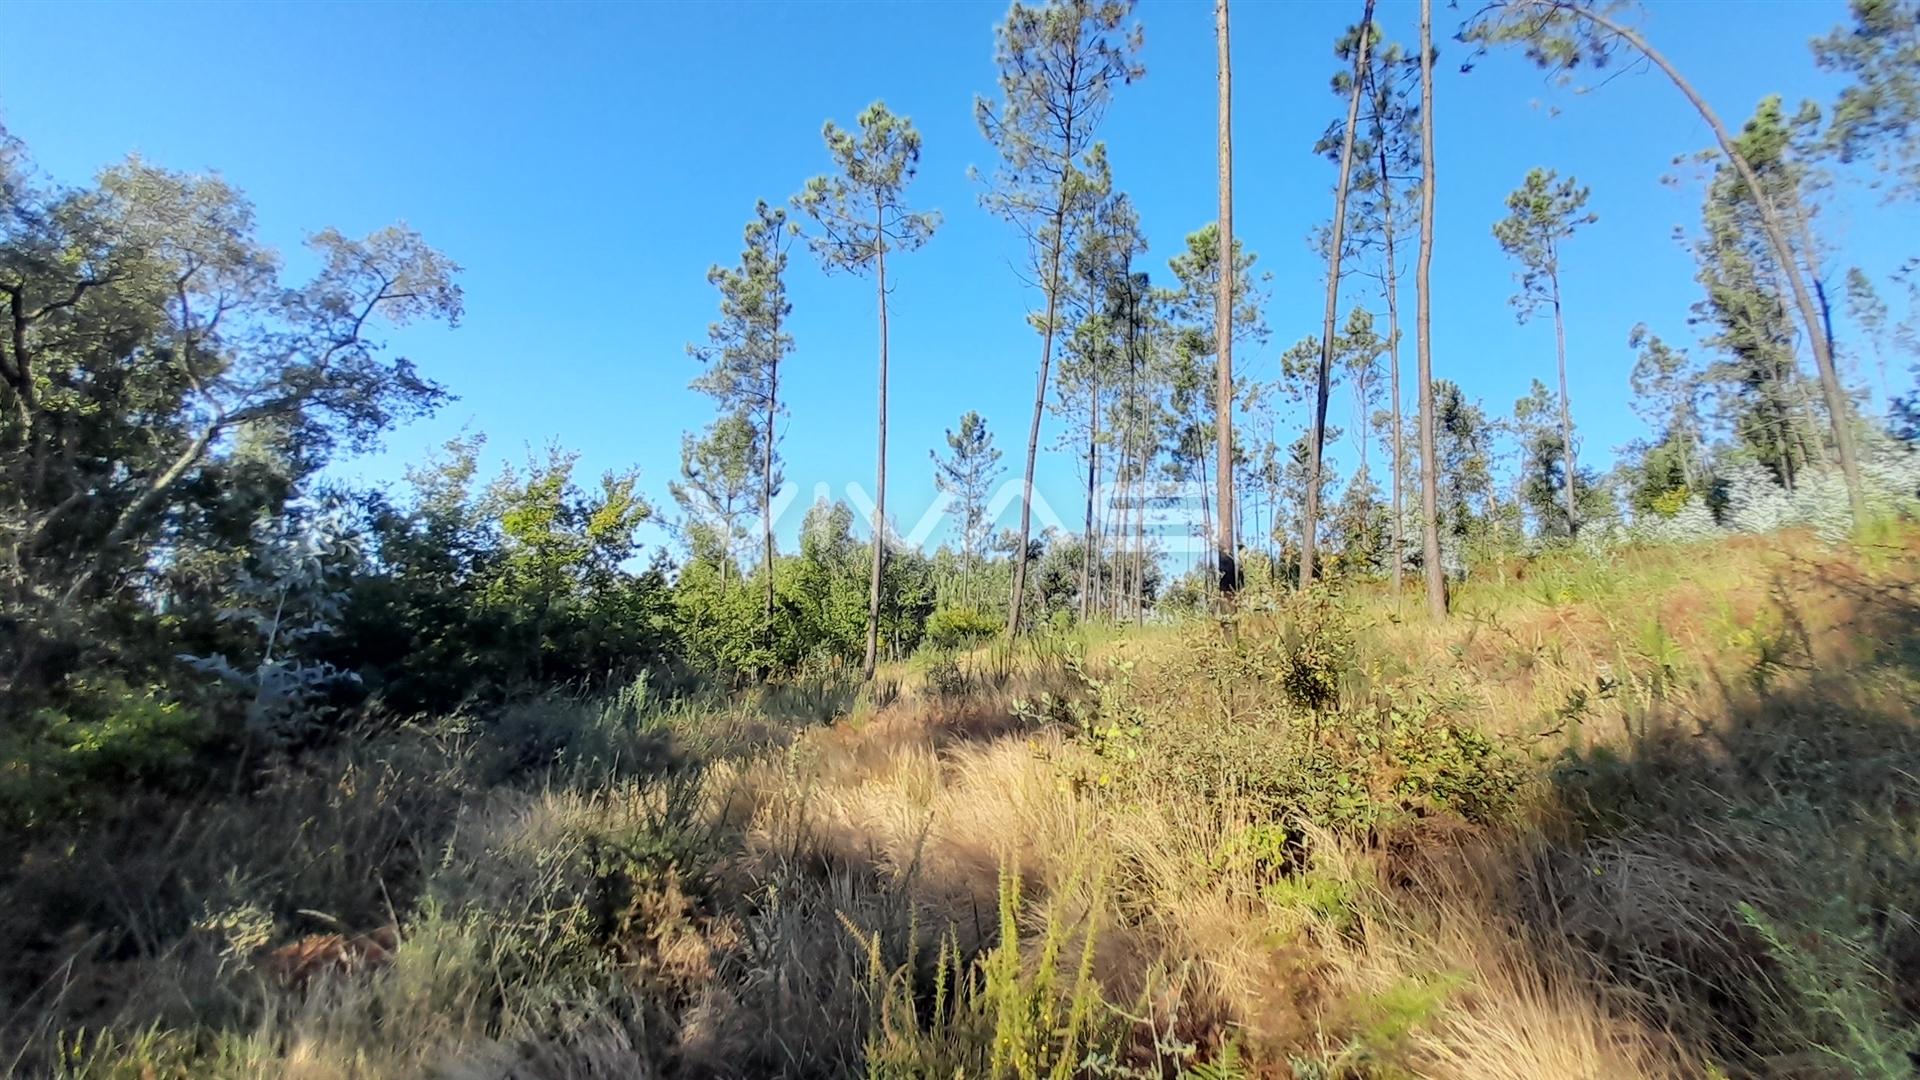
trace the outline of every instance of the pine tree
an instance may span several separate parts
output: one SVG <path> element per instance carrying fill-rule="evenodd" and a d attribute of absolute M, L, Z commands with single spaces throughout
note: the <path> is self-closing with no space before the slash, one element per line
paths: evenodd
<path fill-rule="evenodd" d="M 764 633 L 771 636 L 774 604 L 774 548 L 772 501 L 778 489 L 777 418 L 784 413 L 778 393 L 782 366 L 794 343 L 784 324 L 791 311 L 785 279 L 789 246 L 795 230 L 787 221 L 785 211 L 761 200 L 746 226 L 740 263 L 734 268 L 711 267 L 707 278 L 721 294 L 721 317 L 708 327 L 706 346 L 688 345 L 688 352 L 707 367 L 692 386 L 713 397 L 723 413 L 739 414 L 755 426 L 760 443 L 759 462 L 761 469 L 760 512 L 763 539 Z"/>
<path fill-rule="evenodd" d="M 938 491 L 953 495 L 958 505 L 963 566 L 963 595 L 969 604 L 973 603 L 972 575 L 986 551 L 991 531 L 991 522 L 987 520 L 987 506 L 993 487 L 1005 471 L 999 464 L 1003 453 L 997 448 L 984 420 L 978 412 L 970 411 L 961 416 L 958 429 L 949 429 L 945 435 L 950 454 L 944 458 L 936 451 L 929 452 L 935 466 L 934 481 Z"/>
<path fill-rule="evenodd" d="M 1418 181 L 1420 150 L 1417 104 L 1411 99 L 1419 78 L 1419 61 L 1396 44 L 1383 42 L 1377 23 L 1363 74 L 1364 94 L 1349 203 L 1350 227 L 1356 248 L 1375 254 L 1369 272 L 1379 283 L 1387 314 L 1386 346 L 1389 359 L 1389 414 L 1378 424 L 1387 432 L 1387 452 L 1392 463 L 1388 549 L 1397 553 L 1405 550 L 1403 493 L 1407 490 L 1407 458 L 1400 359 L 1401 333 L 1399 298 L 1401 263 L 1399 238 L 1414 227 L 1420 196 Z M 1403 591 L 1404 559 L 1394 558 L 1390 571 L 1395 597 Z M 1334 132 L 1321 145 L 1336 154 Z M 1357 37 L 1341 42 L 1350 51 L 1360 47 Z"/>
<path fill-rule="evenodd" d="M 1044 297 L 1044 311 L 1035 319 L 1043 341 L 1022 486 L 1021 525 L 1016 543 L 1007 632 L 1010 639 L 1019 633 L 1026 587 L 1034 471 L 1068 257 L 1077 240 L 1078 209 L 1105 194 L 1089 190 L 1081 159 L 1096 146 L 1092 137 L 1117 87 L 1145 73 L 1137 58 L 1143 40 L 1139 27 L 1126 28 L 1133 0 L 1052 0 L 1035 7 L 1016 0 L 995 33 L 1000 102 L 976 98 L 975 113 L 981 131 L 1000 159 L 981 202 L 991 212 L 1013 224 L 1028 242 L 1031 268 Z"/>
<path fill-rule="evenodd" d="M 1920 197 L 1920 5 L 1911 0 L 1852 0 L 1849 7 L 1854 23 L 1812 43 L 1818 66 L 1851 77 L 1834 102 L 1824 142 L 1843 162 L 1870 160 L 1893 178 L 1892 198 Z"/>
<path fill-rule="evenodd" d="M 758 457 L 763 449 L 753 423 L 740 413 L 729 413 L 716 420 L 702 435 L 682 434 L 681 478 L 669 483 L 669 492 L 687 516 L 687 542 L 696 558 L 710 557 L 719 567 L 723 592 L 733 565 L 736 546 L 745 536 L 738 519 L 747 512 L 759 487 L 762 471 Z"/>
<path fill-rule="evenodd" d="M 1233 459 L 1233 378 L 1232 355 L 1233 334 L 1218 335 L 1215 390 L 1217 507 L 1216 550 L 1218 585 L 1223 604 L 1229 607 L 1239 584 L 1237 524 Z M 1231 79 L 1228 0 L 1216 0 L 1216 17 L 1218 56 L 1218 130 L 1219 230 L 1217 261 L 1222 267 L 1232 264 L 1235 252 L 1232 217 Z M 1220 274 L 1216 283 L 1215 326 L 1229 325 L 1233 319 L 1235 277 L 1230 274 Z"/>
<path fill-rule="evenodd" d="M 1851 407 L 1836 365 L 1829 334 L 1808 279 L 1812 272 L 1795 252 L 1791 206 L 1782 207 L 1776 193 L 1759 174 L 1745 147 L 1665 54 L 1654 48 L 1643 34 L 1617 17 L 1614 6 L 1595 0 L 1494 0 L 1462 31 L 1462 39 L 1488 44 L 1515 43 L 1522 46 L 1530 59 L 1543 68 L 1564 71 L 1584 62 L 1596 68 L 1606 65 L 1622 50 L 1637 53 L 1666 76 L 1712 132 L 1721 154 L 1754 209 L 1758 228 L 1787 288 L 1812 349 L 1855 526 L 1865 524 L 1867 505 L 1856 452 Z"/>
<path fill-rule="evenodd" d="M 887 429 L 887 390 L 889 359 L 887 252 L 912 251 L 924 245 L 940 222 L 938 213 L 908 211 L 903 202 L 904 190 L 916 175 L 922 140 L 909 119 L 893 115 L 882 102 L 875 102 L 859 115 L 856 134 L 827 121 L 822 134 L 838 170 L 835 175 L 814 177 L 793 201 L 820 226 L 809 242 L 827 272 L 874 273 L 879 326 L 878 416 L 876 482 L 867 635 L 862 675 L 871 680 L 876 666 L 887 527 L 885 513 Z"/>
<path fill-rule="evenodd" d="M 1507 197 L 1508 216 L 1493 225 L 1493 233 L 1504 251 L 1522 265 L 1518 278 L 1522 290 L 1511 299 L 1523 322 L 1543 308 L 1550 308 L 1554 322 L 1559 392 L 1560 448 L 1565 457 L 1565 489 L 1563 493 L 1568 536 L 1579 528 L 1574 487 L 1577 463 L 1566 372 L 1566 341 L 1560 273 L 1561 246 L 1581 227 L 1597 221 L 1597 215 L 1583 212 L 1590 192 L 1570 177 L 1557 183 L 1554 171 L 1535 168 L 1529 172 L 1522 186 Z"/>
<path fill-rule="evenodd" d="M 1434 146 L 1433 91 L 1432 0 L 1421 0 L 1420 45 L 1421 194 L 1419 255 L 1416 263 L 1418 383 L 1420 407 L 1420 449 L 1422 469 L 1423 564 L 1429 615 L 1436 619 L 1446 617 L 1447 602 L 1438 531 L 1438 473 L 1435 453 L 1434 402 L 1431 357 L 1431 296 L 1430 283 L 1434 225 L 1434 204 L 1437 185 Z"/>

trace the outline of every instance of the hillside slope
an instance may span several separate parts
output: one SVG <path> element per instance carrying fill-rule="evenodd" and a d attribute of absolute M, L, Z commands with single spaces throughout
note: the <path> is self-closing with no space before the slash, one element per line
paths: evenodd
<path fill-rule="evenodd" d="M 384 730 L 297 763 L 257 795 L 146 796 L 33 837 L 0 879 L 0 933 L 21 945 L 0 962 L 0 1004 L 14 1068 L 70 1076 L 1262 1076 L 1329 1077 L 1911 1076 L 1920 1015 L 1920 534 L 1841 551 L 1799 535 L 1515 562 L 1460 590 L 1446 626 L 1426 624 L 1375 591 L 1250 598 L 1238 619 L 1042 638 L 1024 650 L 929 656 L 890 671 L 862 694 L 830 678 L 738 698 L 547 700 L 491 721 Z"/>

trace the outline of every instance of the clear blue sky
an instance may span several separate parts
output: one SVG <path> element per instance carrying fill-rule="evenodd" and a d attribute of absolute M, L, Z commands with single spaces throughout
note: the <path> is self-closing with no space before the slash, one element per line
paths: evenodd
<path fill-rule="evenodd" d="M 330 225 L 360 233 L 403 218 L 464 266 L 467 316 L 458 330 L 407 330 L 388 339 L 461 397 L 435 418 L 393 433 L 383 454 L 347 464 L 350 476 L 383 481 L 462 428 L 486 432 L 494 464 L 555 439 L 582 452 L 584 473 L 636 463 L 662 506 L 682 433 L 711 419 L 710 402 L 685 388 L 697 367 L 683 352 L 716 311 L 707 266 L 734 260 L 754 199 L 783 200 L 827 164 L 818 129 L 829 116 L 846 123 L 876 97 L 916 121 L 926 145 L 914 201 L 947 217 L 930 246 L 894 263 L 891 510 L 907 529 L 934 496 L 926 453 L 966 408 L 984 412 L 1017 470 L 1039 347 L 1022 314 L 1031 300 L 1008 267 L 1022 255 L 1012 230 L 981 211 L 966 168 L 992 164 L 971 114 L 973 95 L 993 90 L 992 33 L 1001 2 L 562 5 L 15 3 L 0 51 L 0 115 L 53 178 L 75 182 L 133 150 L 171 168 L 220 171 L 255 200 L 265 240 L 291 253 L 305 233 Z M 1661 186 L 1674 157 L 1709 145 L 1710 135 L 1657 73 L 1630 71 L 1585 97 L 1558 90 L 1515 55 L 1493 55 L 1462 76 L 1454 10 L 1436 4 L 1443 51 L 1437 98 L 1439 191 L 1435 278 L 1435 367 L 1499 414 L 1554 366 L 1550 323 L 1517 324 L 1506 302 L 1513 282 L 1488 228 L 1529 166 L 1546 165 L 1590 183 L 1599 219 L 1565 253 L 1572 397 L 1587 460 L 1600 465 L 1641 430 L 1627 408 L 1628 328 L 1643 320 L 1671 339 L 1692 340 L 1685 319 L 1698 291 L 1672 228 L 1697 221 L 1698 189 Z M 1330 210 L 1333 169 L 1310 149 L 1340 105 L 1328 89 L 1332 41 L 1360 4 L 1241 2 L 1235 7 L 1236 232 L 1272 273 L 1269 346 L 1236 354 L 1239 370 L 1272 379 L 1280 350 L 1317 327 L 1323 278 L 1304 238 Z M 1141 208 L 1157 277 L 1186 233 L 1215 217 L 1213 46 L 1210 4 L 1144 2 L 1146 79 L 1121 91 L 1104 128 L 1117 180 Z M 875 337 L 871 285 L 825 276 L 797 249 L 786 465 L 789 484 L 872 485 Z M 1805 44 L 1846 17 L 1842 2 L 1654 3 L 1647 29 L 1733 125 L 1766 93 L 1831 98 Z M 1911 229 L 1867 197 L 1848 196 L 1836 230 L 1840 263 L 1891 270 Z M 1071 520 L 1079 503 L 1073 459 L 1058 451 L 1042 456 L 1041 492 Z M 1394 40 L 1414 40 L 1417 6 L 1384 0 L 1378 15 Z"/>

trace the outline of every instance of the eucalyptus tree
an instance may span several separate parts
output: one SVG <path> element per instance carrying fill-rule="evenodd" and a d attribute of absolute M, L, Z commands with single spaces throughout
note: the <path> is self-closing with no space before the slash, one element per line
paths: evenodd
<path fill-rule="evenodd" d="M 794 201 L 820 228 L 808 241 L 827 272 L 874 273 L 879 324 L 877 465 L 868 620 L 863 675 L 871 680 L 876 664 L 887 528 L 885 517 L 889 346 L 886 259 L 888 251 L 912 251 L 924 245 L 940 223 L 939 213 L 911 211 L 904 203 L 905 188 L 916 176 L 922 140 L 909 119 L 895 116 L 882 102 L 874 102 L 858 116 L 858 133 L 842 129 L 829 119 L 822 135 L 839 172 L 812 178 Z"/>
<path fill-rule="evenodd" d="M 1317 528 L 1320 510 L 1320 475 L 1323 460 L 1331 373 L 1335 348 L 1335 331 L 1349 189 L 1353 171 L 1354 149 L 1360 103 L 1365 93 L 1368 54 L 1373 41 L 1374 0 L 1365 0 L 1361 24 L 1346 33 L 1356 43 L 1352 49 L 1352 70 L 1335 78 L 1335 89 L 1347 97 L 1347 114 L 1342 136 L 1332 224 L 1327 247 L 1328 259 L 1320 357 L 1317 369 L 1309 467 L 1316 481 L 1307 485 L 1303 519 L 1300 582 L 1303 587 L 1310 585 L 1314 577 Z M 1336 53 L 1344 52 L 1345 39 L 1336 45 Z"/>
<path fill-rule="evenodd" d="M 1009 638 L 1019 633 L 1029 558 L 1032 486 L 1060 305 L 1066 285 L 1067 258 L 1077 239 L 1078 208 L 1105 195 L 1088 183 L 1082 160 L 1097 145 L 1092 138 L 1118 87 L 1145 73 L 1138 59 L 1143 37 L 1138 25 L 1127 27 L 1133 0 L 1050 0 L 1037 6 L 1016 1 L 995 33 L 1000 101 L 976 97 L 975 114 L 980 130 L 999 158 L 981 200 L 986 209 L 1014 225 L 1027 243 L 1032 280 L 1042 289 L 1044 308 L 1034 319 L 1042 337 L 1042 347 L 1023 477 L 1020 530 L 1015 548 L 1007 631 Z"/>
<path fill-rule="evenodd" d="M 1551 311 L 1554 324 L 1559 390 L 1558 403 L 1561 445 L 1565 456 L 1564 502 L 1569 536 L 1578 530 L 1575 486 L 1577 463 L 1566 374 L 1566 341 L 1560 273 L 1560 247 L 1581 227 L 1597 222 L 1597 215 L 1584 210 L 1591 191 L 1570 178 L 1558 181 L 1555 171 L 1535 168 L 1506 200 L 1509 216 L 1495 223 L 1492 230 L 1503 251 L 1520 263 L 1520 291 L 1510 299 L 1523 322 L 1545 308 Z"/>
<path fill-rule="evenodd" d="M 782 367 L 794 343 L 784 324 L 791 311 L 786 279 L 789 246 L 797 232 L 782 209 L 760 200 L 744 230 L 744 242 L 739 264 L 733 268 L 711 267 L 707 279 L 720 293 L 720 318 L 708 327 L 706 345 L 688 345 L 688 352 L 707 367 L 691 385 L 714 398 L 723 413 L 731 412 L 748 419 L 755 427 L 760 445 L 760 512 L 763 547 L 763 633 L 771 636 L 774 610 L 774 547 L 772 501 L 778 489 L 777 419 L 783 412 L 779 394 Z"/>
<path fill-rule="evenodd" d="M 945 439 L 949 452 L 944 458 L 937 450 L 928 451 L 934 463 L 934 480 L 937 491 L 953 495 L 958 506 L 960 543 L 963 561 L 963 596 L 972 604 L 971 580 L 973 571 L 986 552 L 991 536 L 991 523 L 987 515 L 993 487 L 1005 471 L 999 464 L 1003 452 L 997 448 L 983 417 L 977 411 L 969 411 L 960 417 L 958 429 L 947 429 Z"/>
<path fill-rule="evenodd" d="M 1851 405 L 1838 372 L 1829 336 L 1809 282 L 1810 272 L 1795 253 L 1788 216 L 1736 138 L 1693 84 L 1624 17 L 1628 5 L 1606 0 L 1492 0 L 1462 30 L 1463 39 L 1484 44 L 1519 44 L 1536 65 L 1561 72 L 1582 63 L 1601 68 L 1623 50 L 1636 53 L 1662 72 L 1701 117 L 1756 210 L 1757 225 L 1786 284 L 1815 359 L 1833 437 L 1856 525 L 1864 522 L 1867 510 L 1854 441 Z"/>
<path fill-rule="evenodd" d="M 1420 76 L 1421 182 L 1418 260 L 1416 264 L 1416 330 L 1418 363 L 1419 433 L 1422 476 L 1423 565 L 1429 614 L 1435 618 L 1445 618 L 1447 602 L 1438 531 L 1438 467 L 1435 444 L 1435 411 L 1431 358 L 1431 264 L 1434 233 L 1434 205 L 1437 186 L 1434 143 L 1433 94 L 1434 50 L 1432 44 L 1432 0 L 1421 0 L 1419 50 Z"/>

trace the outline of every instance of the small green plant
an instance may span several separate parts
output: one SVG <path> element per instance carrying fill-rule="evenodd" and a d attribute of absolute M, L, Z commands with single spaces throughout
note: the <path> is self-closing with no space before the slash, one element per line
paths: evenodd
<path fill-rule="evenodd" d="M 939 654 L 930 659 L 927 665 L 925 675 L 927 691 L 937 697 L 952 698 L 962 696 L 970 689 L 971 680 L 957 657 L 950 654 Z"/>
<path fill-rule="evenodd" d="M 1889 995 L 1888 979 L 1877 970 L 1865 944 L 1822 926 L 1786 927 L 1744 901 L 1737 909 L 1742 921 L 1763 941 L 1780 974 L 1774 997 L 1780 1042 L 1802 1042 L 1839 1074 L 1869 1080 L 1907 1080 L 1914 1075 L 1915 1054 L 1920 1051 L 1920 1026 L 1900 1016 Z"/>

